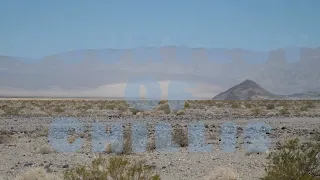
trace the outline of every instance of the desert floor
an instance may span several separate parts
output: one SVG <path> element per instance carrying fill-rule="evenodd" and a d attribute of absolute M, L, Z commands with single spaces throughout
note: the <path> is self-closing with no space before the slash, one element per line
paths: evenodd
<path fill-rule="evenodd" d="M 218 167 L 229 167 L 239 175 L 239 179 L 250 180 L 258 179 L 263 176 L 267 153 L 275 150 L 277 146 L 286 140 L 297 137 L 305 141 L 319 140 L 320 130 L 320 120 L 318 116 L 320 105 L 319 101 L 185 101 L 182 109 L 174 111 L 168 109 L 168 102 L 162 101 L 152 110 L 138 111 L 131 108 L 124 101 L 72 100 L 1 100 L 0 105 L 0 178 L 7 180 L 12 179 L 30 168 L 43 167 L 50 173 L 60 174 L 65 170 L 77 164 L 87 164 L 100 154 L 113 157 L 113 153 L 102 152 L 98 153 L 92 150 L 94 138 L 92 134 L 93 124 L 98 123 L 105 124 L 111 122 L 121 122 L 125 131 L 128 132 L 134 123 L 139 122 L 146 123 L 148 128 L 148 151 L 143 153 L 128 153 L 128 156 L 137 157 L 146 160 L 147 164 L 152 165 L 164 180 L 186 180 L 203 179 Z M 74 124 L 64 124 L 74 128 L 78 125 L 83 125 L 83 131 L 69 134 L 68 143 L 73 144 L 77 138 L 83 140 L 81 149 L 74 152 L 59 152 L 51 145 L 52 139 L 48 138 L 49 134 L 53 132 L 52 124 L 56 119 L 73 118 L 78 122 Z M 155 135 L 155 124 L 166 122 L 172 125 L 173 141 L 180 145 L 178 152 L 159 152 L 153 148 L 152 142 Z M 205 142 L 213 147 L 211 152 L 189 152 L 186 143 L 189 123 L 200 122 L 205 124 Z M 270 138 L 270 146 L 267 152 L 249 152 L 246 147 L 255 143 L 247 133 L 248 126 L 253 123 L 265 123 L 265 125 L 254 130 L 261 133 L 266 137 Z M 224 152 L 223 147 L 224 138 L 222 134 L 227 132 L 223 130 L 225 122 L 231 122 L 237 125 L 235 130 L 236 146 L 235 152 Z M 182 132 L 174 134 L 180 128 Z M 265 130 L 270 126 L 270 131 Z"/>

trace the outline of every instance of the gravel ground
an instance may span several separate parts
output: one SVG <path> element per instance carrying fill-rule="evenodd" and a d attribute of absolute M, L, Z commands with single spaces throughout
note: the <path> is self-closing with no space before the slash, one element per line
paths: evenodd
<path fill-rule="evenodd" d="M 6 180 L 10 180 L 27 169 L 33 167 L 45 167 L 49 173 L 59 173 L 66 169 L 79 163 L 84 164 L 92 161 L 98 154 L 93 152 L 89 137 L 91 125 L 95 122 L 123 122 L 125 129 L 128 129 L 133 122 L 143 122 L 148 124 L 149 136 L 153 137 L 155 132 L 153 126 L 160 122 L 169 122 L 175 130 L 179 125 L 186 130 L 189 122 L 199 122 L 198 119 L 202 119 L 202 122 L 206 124 L 205 129 L 205 137 L 206 143 L 212 145 L 213 147 L 211 152 L 189 152 L 187 147 L 181 147 L 178 152 L 169 153 L 155 151 L 135 154 L 129 156 L 137 156 L 148 161 L 147 163 L 154 166 L 164 180 L 189 180 L 202 179 L 213 171 L 216 167 L 229 167 L 239 174 L 239 179 L 250 180 L 256 180 L 263 176 L 267 153 L 249 153 L 245 147 L 247 135 L 245 133 L 248 124 L 258 122 L 262 122 L 270 126 L 271 132 L 264 132 L 271 140 L 270 152 L 276 147 L 277 142 L 290 138 L 298 137 L 302 139 L 309 139 L 319 128 L 320 124 L 319 118 L 306 117 L 286 118 L 262 118 L 258 119 L 238 118 L 227 118 L 215 119 L 208 117 L 186 115 L 181 116 L 169 115 L 164 116 L 145 118 L 133 116 L 124 118 L 98 117 L 86 117 L 76 118 L 79 122 L 89 129 L 83 135 L 84 142 L 81 149 L 77 152 L 65 153 L 59 153 L 53 150 L 48 153 L 39 153 L 39 148 L 51 145 L 47 136 L 48 130 L 50 131 L 51 125 L 55 118 L 51 117 L 4 117 L 0 118 L 0 126 L 1 132 L 11 133 L 11 138 L 6 142 L 0 143 L 0 155 L 1 159 L 0 168 L 0 177 Z M 223 123 L 232 122 L 237 124 L 235 136 L 237 140 L 235 152 L 224 152 L 222 146 L 224 140 L 221 136 Z"/>

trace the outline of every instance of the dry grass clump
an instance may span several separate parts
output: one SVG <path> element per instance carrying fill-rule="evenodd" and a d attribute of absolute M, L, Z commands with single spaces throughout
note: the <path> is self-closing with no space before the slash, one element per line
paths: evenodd
<path fill-rule="evenodd" d="M 66 170 L 64 173 L 64 179 L 67 180 L 80 180 L 78 179 L 85 180 L 160 180 L 160 176 L 152 171 L 152 167 L 144 164 L 146 162 L 127 158 L 123 156 L 116 156 L 109 159 L 104 158 L 101 156 L 96 159 L 88 166 L 79 165 L 71 169 Z"/>
<path fill-rule="evenodd" d="M 286 144 L 280 145 L 279 150 L 275 152 L 271 152 L 268 156 L 268 160 L 267 165 L 265 169 L 267 174 L 260 180 L 292 180 L 320 180 L 320 153 L 319 155 L 320 149 L 320 143 L 299 143 L 299 139 L 295 139 L 293 140 L 289 140 Z"/>
<path fill-rule="evenodd" d="M 62 178 L 57 175 L 46 173 L 45 169 L 43 168 L 33 168 L 20 175 L 15 178 L 15 180 L 63 180 L 63 178 Z"/>
<path fill-rule="evenodd" d="M 205 180 L 236 180 L 238 179 L 238 175 L 233 169 L 226 167 L 219 167 L 215 169 L 210 173 L 210 175 L 206 177 L 205 176 Z"/>

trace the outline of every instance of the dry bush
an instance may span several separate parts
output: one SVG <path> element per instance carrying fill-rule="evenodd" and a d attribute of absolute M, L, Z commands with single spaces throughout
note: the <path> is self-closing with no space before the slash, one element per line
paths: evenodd
<path fill-rule="evenodd" d="M 50 147 L 52 146 L 47 145 L 43 145 L 41 146 L 36 149 L 36 153 L 41 154 L 49 154 L 53 152 L 52 148 Z"/>
<path fill-rule="evenodd" d="M 185 100 L 184 107 L 186 109 L 190 108 L 190 104 L 186 101 Z"/>
<path fill-rule="evenodd" d="M 53 109 L 55 113 L 63 113 L 65 111 L 62 107 L 58 106 L 59 107 L 56 107 Z"/>
<path fill-rule="evenodd" d="M 67 139 L 70 144 L 74 143 L 76 141 L 77 137 L 75 136 L 69 136 L 68 139 Z"/>
<path fill-rule="evenodd" d="M 15 180 L 62 180 L 64 179 L 58 176 L 59 175 L 50 174 L 46 173 L 45 169 L 43 168 L 33 168 L 20 175 L 15 178 Z"/>
<path fill-rule="evenodd" d="M 285 107 L 285 108 L 280 109 L 279 111 L 280 115 L 286 115 L 290 114 L 288 110 L 289 109 Z"/>
<path fill-rule="evenodd" d="M 183 110 L 179 110 L 179 112 L 178 110 L 176 114 L 179 115 L 185 115 L 185 111 Z"/>
<path fill-rule="evenodd" d="M 88 166 L 79 165 L 71 169 L 66 170 L 64 173 L 64 179 L 67 180 L 80 180 L 78 179 L 85 180 L 160 180 L 160 176 L 152 171 L 152 167 L 145 165 L 144 161 L 139 161 L 126 158 L 123 156 L 116 156 L 109 159 L 104 158 L 100 156 L 96 159 Z"/>
<path fill-rule="evenodd" d="M 125 131 L 124 132 L 124 136 L 123 149 L 122 154 L 131 154 L 133 152 L 132 149 L 132 138 L 131 131 L 129 130 Z"/>
<path fill-rule="evenodd" d="M 312 101 L 306 101 L 306 108 L 310 109 L 308 108 L 314 108 L 315 106 L 314 102 Z"/>
<path fill-rule="evenodd" d="M 107 143 L 105 147 L 105 151 L 107 154 L 114 153 L 121 155 L 128 155 L 133 153 L 132 147 L 132 143 L 131 132 L 129 131 L 124 131 L 123 146 L 122 150 L 119 151 L 120 147 L 120 142 L 116 141 L 110 142 L 112 143 Z M 112 150 L 115 149 L 117 150 Z"/>
<path fill-rule="evenodd" d="M 126 106 L 122 105 L 118 105 L 117 109 L 121 112 L 123 112 L 127 111 L 128 108 Z"/>
<path fill-rule="evenodd" d="M 267 165 L 265 169 L 266 173 L 265 177 L 261 178 L 261 180 L 306 180 L 320 180 L 320 161 L 319 157 L 320 147 L 320 143 L 299 143 L 299 139 L 293 139 L 295 140 L 290 140 L 284 144 L 279 146 L 279 150 L 275 152 L 271 152 L 268 156 L 268 160 Z"/>
<path fill-rule="evenodd" d="M 273 104 L 269 104 L 265 107 L 269 110 L 276 108 L 275 107 L 275 105 Z"/>
<path fill-rule="evenodd" d="M 173 131 L 173 142 L 177 144 L 181 147 L 187 147 L 188 145 L 188 136 L 187 132 L 186 132 L 181 128 L 175 128 Z"/>
<path fill-rule="evenodd" d="M 154 137 L 150 138 L 148 138 L 147 147 L 147 151 L 150 152 L 154 151 L 156 148 L 156 142 Z"/>
<path fill-rule="evenodd" d="M 252 109 L 252 104 L 248 103 L 243 104 L 245 105 L 245 107 L 250 109 L 251 107 Z"/>
<path fill-rule="evenodd" d="M 9 144 L 13 139 L 12 134 L 13 136 L 13 133 L 9 131 L 4 130 L 0 130 L 0 144 Z"/>
<path fill-rule="evenodd" d="M 235 109 L 240 108 L 240 105 L 236 102 L 232 102 L 231 107 L 231 108 Z"/>
<path fill-rule="evenodd" d="M 105 147 L 105 151 L 107 154 L 111 154 L 112 152 L 112 143 L 107 143 Z"/>
<path fill-rule="evenodd" d="M 253 110 L 252 108 L 252 112 L 254 116 L 256 116 L 260 115 L 262 111 L 260 111 L 262 110 L 258 108 L 254 108 Z"/>
<path fill-rule="evenodd" d="M 160 100 L 158 104 L 160 105 L 163 104 L 167 104 L 168 102 L 168 100 Z"/>
<path fill-rule="evenodd" d="M 165 114 L 170 114 L 171 110 L 169 104 L 160 104 L 156 109 L 164 111 Z"/>
<path fill-rule="evenodd" d="M 219 167 L 215 169 L 210 173 L 211 174 L 207 177 L 205 177 L 205 180 L 237 180 L 238 178 L 238 176 L 236 172 L 234 172 L 234 170 L 230 168 L 226 167 Z"/>

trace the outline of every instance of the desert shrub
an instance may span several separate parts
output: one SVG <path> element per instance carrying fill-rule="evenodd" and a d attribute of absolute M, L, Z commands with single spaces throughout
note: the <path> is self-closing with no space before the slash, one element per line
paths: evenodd
<path fill-rule="evenodd" d="M 41 154 L 50 154 L 52 152 L 52 148 L 48 145 L 43 145 L 41 146 L 36 149 L 36 153 Z"/>
<path fill-rule="evenodd" d="M 154 151 L 156 148 L 156 143 L 155 138 L 148 138 L 147 147 L 147 151 L 150 152 Z"/>
<path fill-rule="evenodd" d="M 306 108 L 314 108 L 315 106 L 313 102 L 311 101 L 306 101 Z"/>
<path fill-rule="evenodd" d="M 75 136 L 69 136 L 68 139 L 67 139 L 70 144 L 74 143 L 77 139 L 77 137 Z"/>
<path fill-rule="evenodd" d="M 180 147 L 184 147 L 188 146 L 188 134 L 181 128 L 175 128 L 173 131 L 173 139 L 174 143 L 178 144 Z"/>
<path fill-rule="evenodd" d="M 168 100 L 160 100 L 158 104 L 160 105 L 165 104 L 169 103 L 168 102 Z"/>
<path fill-rule="evenodd" d="M 111 153 L 115 153 L 119 155 L 130 154 L 132 154 L 133 150 L 132 149 L 132 143 L 131 132 L 129 131 L 124 131 L 123 141 L 123 145 L 121 150 L 120 148 L 120 144 L 121 145 L 119 141 L 114 141 L 110 143 L 106 144 L 105 148 L 105 152 L 109 154 Z"/>
<path fill-rule="evenodd" d="M 190 108 L 190 104 L 186 101 L 185 100 L 184 107 L 186 109 Z"/>
<path fill-rule="evenodd" d="M 132 152 L 132 140 L 131 131 L 124 131 L 124 138 L 123 151 L 120 153 L 125 154 L 131 154 Z"/>
<path fill-rule="evenodd" d="M 92 162 L 90 166 L 79 165 L 73 168 L 69 169 L 64 172 L 64 179 L 67 180 L 80 180 L 78 179 L 85 180 L 160 180 L 160 176 L 152 171 L 152 166 L 145 165 L 144 161 L 131 160 L 122 156 L 116 156 L 109 159 L 104 158 L 100 156 Z"/>
<path fill-rule="evenodd" d="M 216 106 L 219 108 L 221 108 L 225 106 L 221 103 L 217 103 Z"/>
<path fill-rule="evenodd" d="M 13 141 L 14 140 L 13 135 L 14 133 L 10 131 L 4 130 L 0 130 L 0 144 L 7 144 Z"/>
<path fill-rule="evenodd" d="M 10 143 L 12 139 L 12 135 L 7 131 L 0 131 L 0 144 L 6 144 Z"/>
<path fill-rule="evenodd" d="M 312 140 L 317 141 L 319 141 L 320 143 L 320 134 L 316 134 L 312 136 Z"/>
<path fill-rule="evenodd" d="M 265 107 L 269 110 L 276 108 L 275 107 L 275 105 L 273 104 L 269 104 Z"/>
<path fill-rule="evenodd" d="M 61 107 L 59 106 L 54 108 L 54 112 L 59 113 L 63 113 L 65 110 Z"/>
<path fill-rule="evenodd" d="M 254 116 L 257 116 L 261 114 L 261 109 L 257 108 L 253 108 L 255 109 L 252 109 L 252 112 Z"/>
<path fill-rule="evenodd" d="M 233 169 L 226 167 L 219 167 L 215 169 L 211 172 L 209 176 L 204 179 L 206 180 L 237 180 L 238 176 L 236 172 L 233 171 Z"/>
<path fill-rule="evenodd" d="M 305 143 L 303 144 L 299 143 L 299 139 L 295 139 L 289 141 L 283 145 L 281 145 L 278 151 L 270 153 L 267 158 L 268 161 L 265 169 L 266 173 L 265 177 L 261 178 L 261 180 L 306 180 L 320 180 L 320 159 L 319 161 L 320 143 Z"/>
<path fill-rule="evenodd" d="M 300 111 L 308 111 L 308 107 L 306 106 L 302 106 L 300 109 Z"/>
<path fill-rule="evenodd" d="M 142 112 L 140 110 L 134 109 L 130 109 L 130 111 L 131 111 L 133 115 L 135 115 L 139 112 Z"/>
<path fill-rule="evenodd" d="M 289 114 L 288 108 L 283 108 L 279 110 L 279 112 L 281 115 L 285 115 Z"/>
<path fill-rule="evenodd" d="M 248 103 L 245 103 L 245 107 L 250 108 L 252 108 L 252 104 Z"/>
<path fill-rule="evenodd" d="M 123 105 L 119 105 L 117 108 L 120 112 L 124 112 L 127 111 L 127 107 Z"/>
<path fill-rule="evenodd" d="M 240 107 L 241 106 L 237 103 L 235 102 L 231 104 L 231 108 L 235 109 Z"/>
<path fill-rule="evenodd" d="M 169 104 L 163 104 L 159 105 L 159 108 L 158 109 L 163 111 L 167 114 L 171 114 L 169 113 L 171 112 Z"/>
<path fill-rule="evenodd" d="M 43 168 L 33 168 L 23 173 L 15 178 L 15 180 L 62 180 L 62 177 L 57 176 L 59 175 L 50 174 L 46 173 L 45 169 Z"/>
<path fill-rule="evenodd" d="M 183 110 L 179 110 L 179 112 L 178 110 L 176 114 L 179 115 L 185 115 L 185 111 Z"/>

